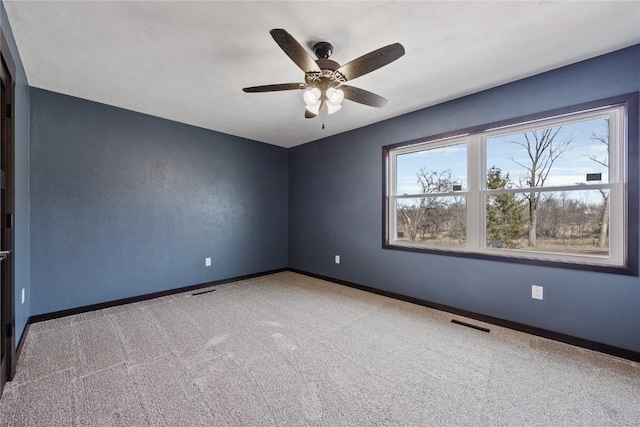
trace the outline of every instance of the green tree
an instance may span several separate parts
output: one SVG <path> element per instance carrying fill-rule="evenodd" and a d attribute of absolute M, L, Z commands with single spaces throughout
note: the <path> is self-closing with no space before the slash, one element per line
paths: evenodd
<path fill-rule="evenodd" d="M 516 194 L 504 194 L 489 195 L 486 208 L 487 212 L 486 222 L 487 226 L 487 240 L 490 245 L 514 249 L 519 247 L 520 240 L 526 232 L 526 227 L 527 221 L 523 216 L 524 201 L 517 198 Z M 494 166 L 488 170 L 487 179 L 487 189 L 497 189 L 510 188 L 512 185 L 508 174 L 503 178 L 501 168 Z"/>

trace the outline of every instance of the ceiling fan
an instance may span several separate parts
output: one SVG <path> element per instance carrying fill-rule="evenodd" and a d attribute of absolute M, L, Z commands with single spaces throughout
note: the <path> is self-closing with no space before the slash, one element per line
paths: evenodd
<path fill-rule="evenodd" d="M 389 64 L 404 55 L 405 51 L 403 46 L 399 43 L 392 44 L 370 52 L 342 66 L 329 58 L 333 52 L 333 46 L 327 42 L 318 42 L 313 46 L 313 50 L 318 59 L 314 60 L 300 44 L 285 29 L 273 29 L 269 32 L 280 47 L 305 74 L 305 83 L 288 83 L 256 86 L 243 88 L 244 92 L 250 93 L 293 90 L 304 90 L 303 98 L 305 102 L 305 118 L 315 118 L 319 113 L 321 108 L 325 105 L 329 114 L 333 114 L 342 107 L 341 103 L 345 99 L 373 107 L 382 107 L 388 102 L 385 98 L 365 90 L 345 84 L 347 82 Z"/>

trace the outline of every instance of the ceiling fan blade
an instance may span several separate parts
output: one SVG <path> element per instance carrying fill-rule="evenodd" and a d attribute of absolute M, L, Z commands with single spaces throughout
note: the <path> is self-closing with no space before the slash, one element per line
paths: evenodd
<path fill-rule="evenodd" d="M 355 102 L 374 107 L 383 107 L 388 101 L 388 100 L 380 96 L 368 91 L 359 88 L 346 85 L 340 85 L 339 89 L 343 90 L 345 99 L 348 99 Z"/>
<path fill-rule="evenodd" d="M 288 32 L 283 29 L 273 29 L 269 32 L 280 47 L 293 61 L 300 68 L 306 73 L 309 72 L 320 72 L 321 70 L 314 60 L 309 54 Z"/>
<path fill-rule="evenodd" d="M 340 67 L 337 71 L 344 75 L 347 80 L 351 80 L 373 71 L 386 65 L 396 60 L 405 54 L 404 48 L 400 43 L 396 43 L 381 48 L 364 55 Z"/>
<path fill-rule="evenodd" d="M 318 114 L 316 114 L 312 112 L 305 108 L 305 118 L 308 119 L 314 118 L 317 117 Z"/>
<path fill-rule="evenodd" d="M 269 92 L 275 91 L 296 90 L 300 90 L 305 88 L 307 86 L 303 83 L 286 83 L 282 84 L 277 84 L 257 86 L 251 87 L 243 88 L 243 91 L 248 93 Z"/>

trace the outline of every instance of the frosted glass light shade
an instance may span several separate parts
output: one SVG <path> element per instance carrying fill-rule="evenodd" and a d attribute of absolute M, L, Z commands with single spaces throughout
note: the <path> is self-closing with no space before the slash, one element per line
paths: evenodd
<path fill-rule="evenodd" d="M 340 104 L 336 105 L 331 104 L 333 103 L 328 102 L 326 104 L 327 106 L 327 110 L 330 115 L 336 112 L 341 109 L 342 106 Z"/>
<path fill-rule="evenodd" d="M 328 100 L 328 104 L 334 104 L 332 105 L 337 106 L 341 105 L 341 104 L 344 99 L 344 92 L 340 89 L 336 89 L 332 87 L 327 90 L 326 95 Z"/>
<path fill-rule="evenodd" d="M 308 111 L 318 116 L 322 103 L 318 101 L 315 105 L 306 105 L 305 108 Z"/>
<path fill-rule="evenodd" d="M 304 91 L 303 96 L 306 105 L 309 107 L 315 106 L 316 104 L 320 105 L 321 95 L 321 91 L 317 88 L 312 88 Z"/>

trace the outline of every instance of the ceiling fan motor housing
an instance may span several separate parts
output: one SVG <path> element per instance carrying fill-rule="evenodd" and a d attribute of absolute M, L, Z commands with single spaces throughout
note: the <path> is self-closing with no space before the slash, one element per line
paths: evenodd
<path fill-rule="evenodd" d="M 326 42 L 318 42 L 313 46 L 313 50 L 318 59 L 327 59 L 332 55 L 333 51 L 333 47 L 330 43 Z"/>
<path fill-rule="evenodd" d="M 340 84 L 346 82 L 346 78 L 340 73 L 336 71 L 340 68 L 340 64 L 332 60 L 328 59 L 333 52 L 333 47 L 330 43 L 322 41 L 317 43 L 313 46 L 313 50 L 318 59 L 315 61 L 321 71 L 319 72 L 315 71 L 305 72 L 305 80 L 308 86 L 315 87 L 324 92 L 331 87 L 335 87 Z"/>

